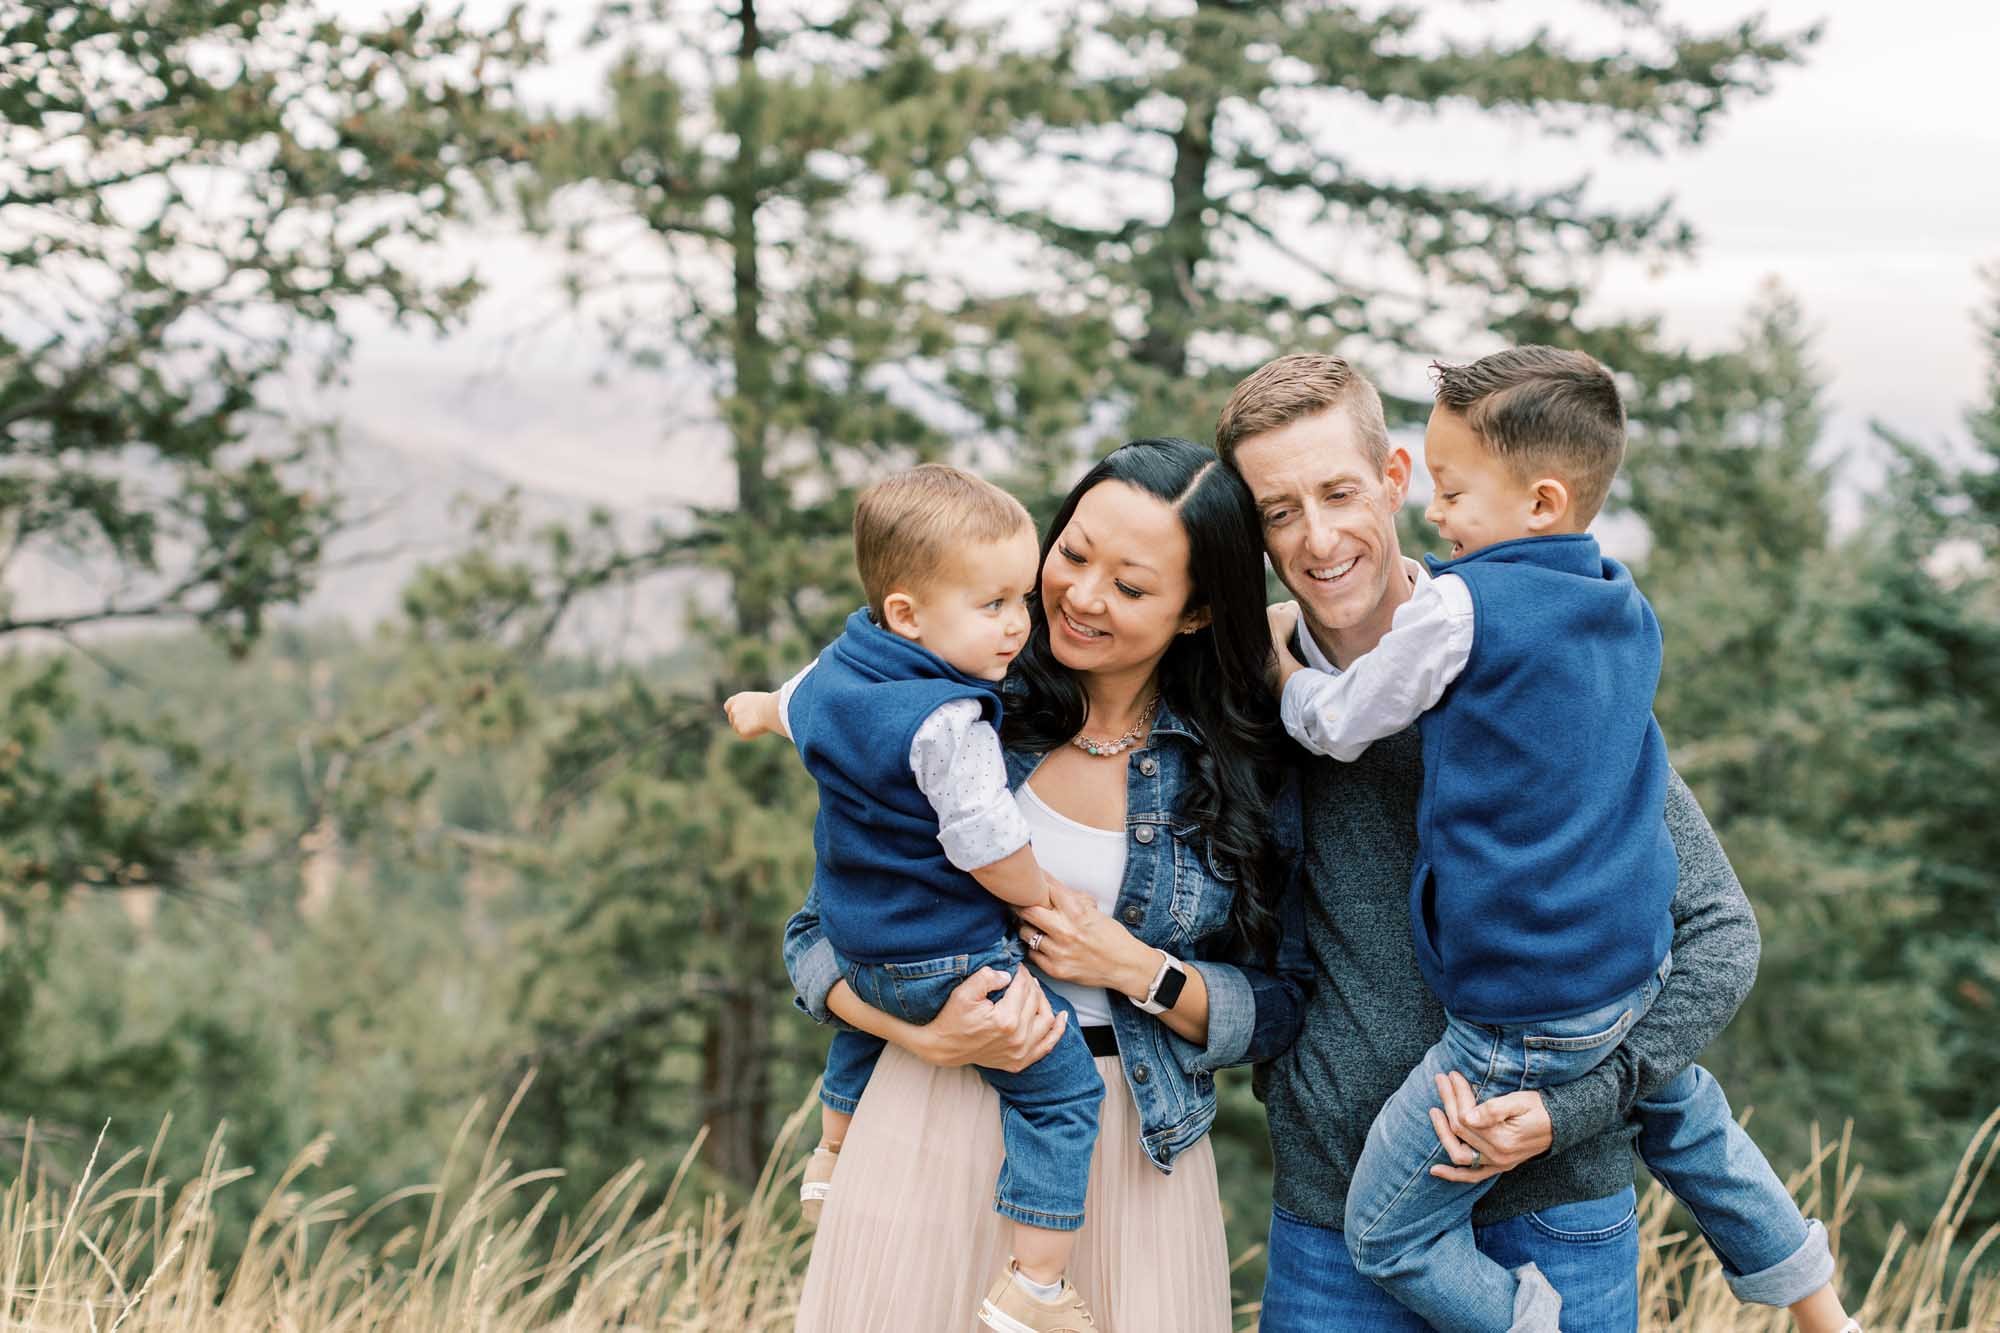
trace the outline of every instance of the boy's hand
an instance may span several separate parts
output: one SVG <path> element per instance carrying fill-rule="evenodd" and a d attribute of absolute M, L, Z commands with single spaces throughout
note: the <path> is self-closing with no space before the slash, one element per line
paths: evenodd
<path fill-rule="evenodd" d="M 745 691 L 729 697 L 724 704 L 725 712 L 734 731 L 742 739 L 753 739 L 781 729 L 778 713 L 778 697 L 774 692 L 758 691 Z"/>
<path fill-rule="evenodd" d="M 1291 652 L 1291 644 L 1297 630 L 1300 611 L 1295 600 L 1270 605 L 1267 609 L 1267 616 L 1277 661 L 1277 667 L 1274 685 L 1281 694 L 1290 676 L 1304 667 Z"/>

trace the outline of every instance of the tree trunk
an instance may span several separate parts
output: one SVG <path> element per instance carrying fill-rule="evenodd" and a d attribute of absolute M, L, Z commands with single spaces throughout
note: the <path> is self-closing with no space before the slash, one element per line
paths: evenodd
<path fill-rule="evenodd" d="M 727 407 L 738 487 L 738 507 L 749 531 L 772 531 L 783 518 L 784 496 L 766 477 L 772 380 L 771 349 L 761 325 L 762 303 L 758 223 L 758 158 L 764 140 L 764 103 L 754 62 L 761 43 L 755 0 L 741 0 L 739 12 L 738 101 L 731 127 L 736 137 L 736 157 L 729 189 L 734 298 L 731 347 L 736 389 Z M 757 1180 L 767 1143 L 768 1093 L 763 1077 L 766 1013 L 756 978 L 775 963 L 776 944 L 758 924 L 750 885 L 739 878 L 715 886 L 729 907 L 717 915 L 720 936 L 714 956 L 747 983 L 723 987 L 708 1017 L 703 1042 L 703 1114 L 711 1163 L 727 1177 L 748 1186 Z M 768 632 L 773 607 L 759 580 L 747 579 L 741 566 L 734 573 L 733 601 L 737 633 L 751 638 Z"/>
<path fill-rule="evenodd" d="M 1206 183 L 1213 154 L 1213 129 L 1219 103 L 1211 94 L 1188 99 L 1182 124 L 1173 137 L 1176 155 L 1172 181 L 1172 209 L 1169 221 L 1146 256 L 1144 285 L 1149 307 L 1147 330 L 1134 349 L 1135 360 L 1176 377 L 1187 373 L 1188 343 L 1199 317 L 1194 279 L 1196 266 L 1209 256 Z"/>

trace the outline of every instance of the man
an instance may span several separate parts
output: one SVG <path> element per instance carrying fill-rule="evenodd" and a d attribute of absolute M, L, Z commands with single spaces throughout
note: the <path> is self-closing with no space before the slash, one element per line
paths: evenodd
<path fill-rule="evenodd" d="M 1354 1270 L 1341 1230 L 1347 1186 L 1376 1112 L 1444 1029 L 1444 1010 L 1419 977 L 1408 910 L 1422 754 L 1415 727 L 1376 743 L 1354 763 L 1300 756 L 1307 853 L 1307 942 L 1317 974 L 1299 1042 L 1263 1072 L 1276 1172 L 1262 1332 L 1422 1329 L 1426 1326 Z M 1452 1162 L 1433 1171 L 1463 1182 L 1505 1173 L 1473 1213 L 1479 1249 L 1510 1270 L 1532 1262 L 1562 1295 L 1565 1326 L 1637 1329 L 1637 1250 L 1631 1152 L 1633 1103 L 1687 1066 L 1730 1019 L 1753 983 L 1758 946 L 1754 917 L 1700 809 L 1676 776 L 1670 786 L 1666 815 L 1682 868 L 1674 903 L 1673 973 L 1653 1007 L 1606 1062 L 1575 1082 L 1473 1104 L 1469 1083 L 1441 1080 L 1433 1121 Z M 1401 555 L 1395 525 L 1412 473 L 1410 456 L 1390 442 L 1377 390 L 1340 358 L 1298 354 L 1269 363 L 1237 385 L 1217 424 L 1216 449 L 1244 478 L 1258 505 L 1270 562 L 1301 608 L 1295 652 L 1315 669 L 1339 672 L 1376 645 L 1427 572 Z"/>

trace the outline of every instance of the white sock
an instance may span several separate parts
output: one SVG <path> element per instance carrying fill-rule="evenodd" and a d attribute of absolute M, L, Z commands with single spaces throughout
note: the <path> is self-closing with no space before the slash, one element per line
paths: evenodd
<path fill-rule="evenodd" d="M 1061 1294 L 1063 1284 L 1060 1278 L 1053 1284 L 1046 1285 L 1035 1281 L 1018 1268 L 1013 1271 L 1013 1280 L 1021 1288 L 1041 1302 L 1045 1304 L 1054 1302 Z"/>

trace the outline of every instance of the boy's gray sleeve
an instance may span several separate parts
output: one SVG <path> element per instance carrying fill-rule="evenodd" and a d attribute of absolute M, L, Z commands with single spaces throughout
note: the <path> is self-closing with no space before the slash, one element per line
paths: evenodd
<path fill-rule="evenodd" d="M 1651 1009 L 1628 1033 L 1615 1052 L 1583 1077 L 1541 1090 L 1553 1126 L 1552 1154 L 1612 1130 L 1631 1116 L 1636 1101 L 1658 1090 L 1689 1066 L 1730 1021 L 1754 984 L 1761 944 L 1755 916 L 1715 834 L 1694 797 L 1677 773 L 1670 774 L 1665 816 L 1680 863 L 1680 880 L 1673 902 L 1673 970 Z"/>

